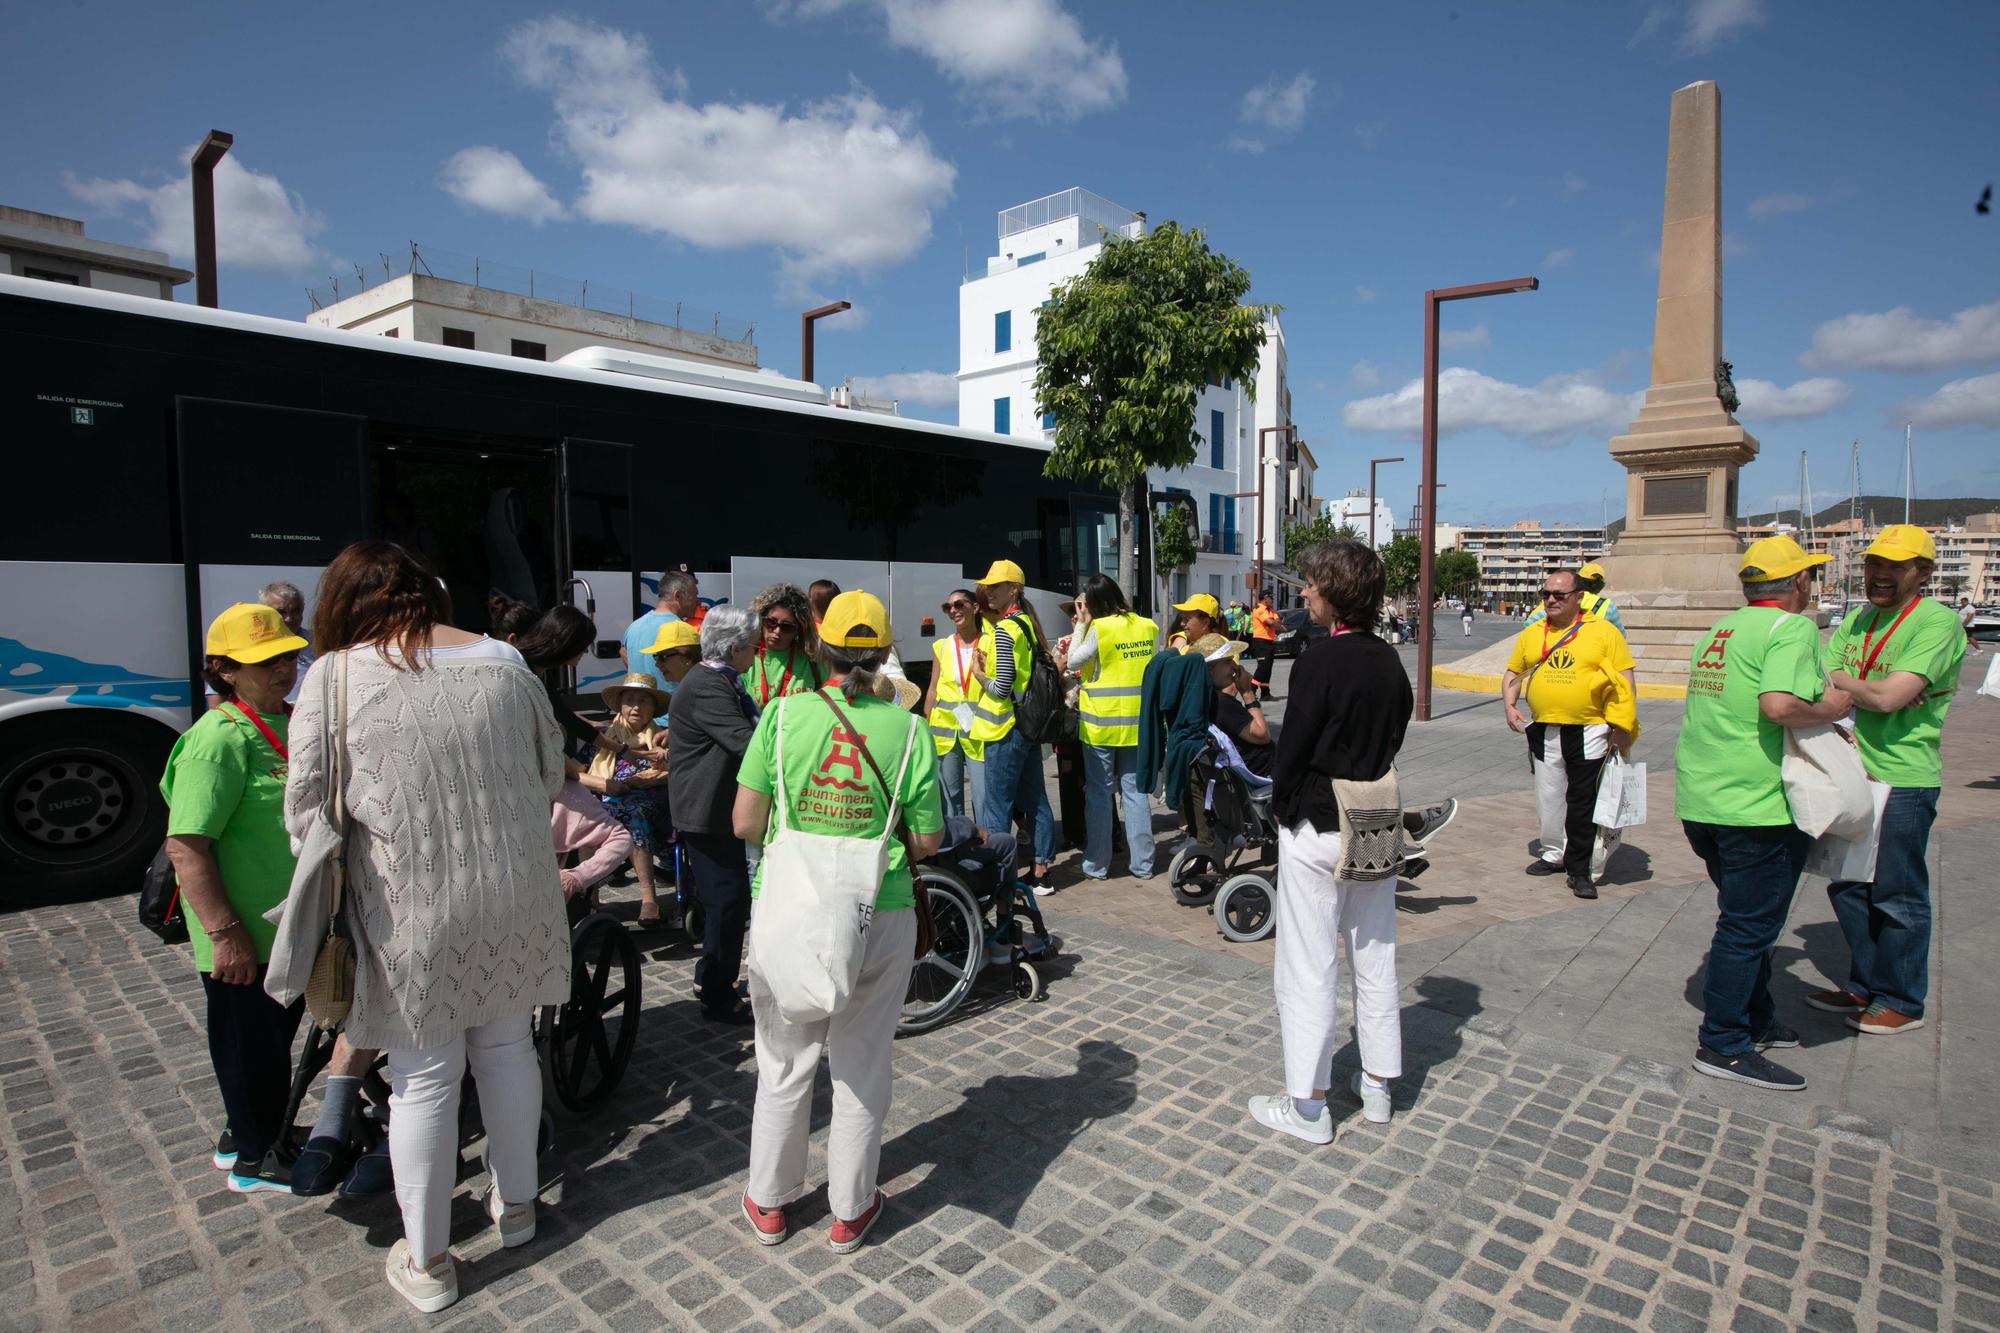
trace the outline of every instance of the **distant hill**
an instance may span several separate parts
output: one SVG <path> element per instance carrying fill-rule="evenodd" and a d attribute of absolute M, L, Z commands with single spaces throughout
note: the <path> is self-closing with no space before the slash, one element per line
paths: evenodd
<path fill-rule="evenodd" d="M 1949 522 L 1962 522 L 1968 515 L 2000 512 L 2000 499 L 1959 497 L 1939 499 L 1916 498 L 1911 501 L 1910 515 L 1912 523 L 1929 528 L 1941 528 Z M 1902 521 L 1904 499 L 1900 496 L 1864 495 L 1859 499 L 1859 511 L 1865 523 L 1877 526 Z M 1849 501 L 1842 500 L 1827 506 L 1815 514 L 1812 521 L 1815 528 L 1846 519 L 1849 513 Z M 1777 521 L 1796 522 L 1796 509 L 1742 515 L 1738 521 L 1745 525 L 1767 524 Z M 1615 542 L 1622 533 L 1626 520 L 1621 516 L 1607 526 L 1607 543 Z"/>

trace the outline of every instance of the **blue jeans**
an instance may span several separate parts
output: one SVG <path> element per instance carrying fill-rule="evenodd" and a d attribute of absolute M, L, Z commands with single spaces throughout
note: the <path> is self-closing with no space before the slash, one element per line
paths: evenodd
<path fill-rule="evenodd" d="M 974 819 L 975 824 L 983 807 L 984 777 L 982 761 L 968 758 L 961 744 L 955 743 L 953 748 L 936 760 L 946 813 Z"/>
<path fill-rule="evenodd" d="M 1848 991 L 1908 1017 L 1923 1018 L 1928 988 L 1928 961 L 1932 916 L 1926 859 L 1928 836 L 1934 820 L 1939 793 L 1937 788 L 1894 788 L 1884 809 L 1874 882 L 1835 881 L 1828 885 L 1829 896 L 1852 955 Z"/>
<path fill-rule="evenodd" d="M 1095 878 L 1108 877 L 1113 848 L 1113 786 L 1117 786 L 1127 838 L 1131 873 L 1142 878 L 1153 873 L 1154 845 L 1148 796 L 1139 786 L 1137 746 L 1108 747 L 1086 744 L 1083 748 L 1085 775 L 1086 844 L 1082 864 L 1083 874 Z"/>
<path fill-rule="evenodd" d="M 1795 825 L 1736 827 L 1683 820 L 1684 831 L 1693 850 L 1703 860 L 1718 891 L 1718 916 L 1703 989 L 1704 1018 L 1698 1033 L 1701 1045 L 1725 1058 L 1754 1051 L 1754 1035 L 1771 1025 L 1776 1013 L 1769 989 L 1772 950 L 1783 929 L 1812 841 Z"/>
<path fill-rule="evenodd" d="M 1054 855 L 1055 824 L 1045 785 L 1040 744 L 1032 744 L 1016 729 L 998 741 L 986 742 L 983 751 L 985 789 L 979 825 L 990 834 L 1012 833 L 1016 807 L 1031 816 L 1034 866 L 1047 867 Z"/>

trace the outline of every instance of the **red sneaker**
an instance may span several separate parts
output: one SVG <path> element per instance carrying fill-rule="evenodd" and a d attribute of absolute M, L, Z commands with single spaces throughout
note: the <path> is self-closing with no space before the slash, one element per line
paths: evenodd
<path fill-rule="evenodd" d="M 871 1206 L 858 1218 L 851 1221 L 836 1219 L 831 1227 L 830 1244 L 834 1252 L 842 1254 L 850 1253 L 861 1245 L 867 1234 L 881 1215 L 886 1199 L 879 1189 Z"/>
<path fill-rule="evenodd" d="M 755 1204 L 746 1193 L 742 1201 L 743 1212 L 752 1226 L 756 1240 L 761 1244 L 769 1246 L 778 1244 L 787 1238 L 788 1230 L 785 1212 L 782 1208 L 764 1209 Z"/>

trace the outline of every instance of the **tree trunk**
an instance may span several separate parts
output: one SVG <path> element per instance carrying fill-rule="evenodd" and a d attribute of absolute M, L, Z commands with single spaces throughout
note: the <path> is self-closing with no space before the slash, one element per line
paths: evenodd
<path fill-rule="evenodd" d="M 1145 484 L 1143 475 L 1139 482 L 1118 487 L 1119 514 L 1118 519 L 1118 533 L 1119 549 L 1116 575 L 1120 589 L 1130 597 L 1137 596 L 1137 561 L 1136 557 L 1138 508 L 1135 494 Z"/>

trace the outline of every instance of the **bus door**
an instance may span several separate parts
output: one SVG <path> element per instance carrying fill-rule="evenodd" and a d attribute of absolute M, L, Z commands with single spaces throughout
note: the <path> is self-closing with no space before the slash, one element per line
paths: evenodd
<path fill-rule="evenodd" d="M 598 629 L 593 644 L 575 670 L 574 689 L 595 707 L 598 692 L 624 675 L 628 667 L 621 657 L 624 631 L 636 617 L 652 609 L 652 598 L 642 593 L 632 531 L 636 507 L 631 444 L 570 437 L 563 442 L 561 464 L 564 569 L 568 578 L 567 601 L 591 614 Z M 657 521 L 670 521 L 663 511 Z"/>
<path fill-rule="evenodd" d="M 269 582 L 291 582 L 303 590 L 310 610 L 320 571 L 340 549 L 366 532 L 365 468 L 366 421 L 360 416 L 182 396 L 175 405 L 183 565 L 186 579 L 187 648 L 194 713 L 201 713 L 206 690 L 202 670 L 206 626 L 228 605 L 254 600 Z"/>

